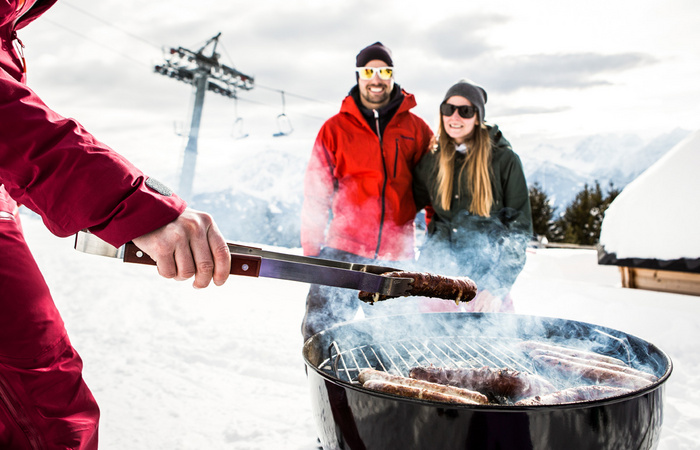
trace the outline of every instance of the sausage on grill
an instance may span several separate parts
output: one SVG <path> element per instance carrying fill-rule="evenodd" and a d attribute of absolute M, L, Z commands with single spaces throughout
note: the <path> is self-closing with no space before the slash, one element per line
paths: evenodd
<path fill-rule="evenodd" d="M 535 396 L 516 402 L 515 405 L 551 405 L 565 403 L 571 403 L 596 400 L 609 397 L 621 395 L 632 391 L 626 388 L 609 386 L 595 385 L 585 385 L 568 388 L 563 390 L 540 396 Z"/>
<path fill-rule="evenodd" d="M 496 369 L 486 366 L 479 368 L 462 368 L 454 369 L 429 366 L 431 367 L 415 367 L 410 370 L 409 377 L 441 384 L 445 384 L 479 392 L 498 402 L 503 398 L 513 402 L 529 397 L 548 394 L 557 390 L 553 384 L 541 376 L 506 368 Z"/>
<path fill-rule="evenodd" d="M 534 355 L 533 362 L 542 370 L 552 370 L 569 379 L 573 377 L 578 376 L 587 381 L 608 385 L 634 389 L 639 389 L 652 383 L 647 379 L 620 371 L 588 364 L 576 362 L 572 360 L 543 355 Z"/>
<path fill-rule="evenodd" d="M 380 380 L 370 380 L 362 384 L 365 388 L 399 396 L 439 402 L 466 404 L 473 405 L 477 403 L 469 399 L 417 387 L 407 386 Z"/>
<path fill-rule="evenodd" d="M 571 356 L 563 353 L 547 350 L 534 350 L 529 353 L 531 357 L 542 356 L 548 356 L 571 362 L 590 365 L 605 369 L 622 372 L 631 375 L 646 379 L 650 382 L 654 382 L 659 378 L 654 375 L 625 365 L 611 364 L 606 362 L 597 360 L 593 361 L 582 357 Z"/>
<path fill-rule="evenodd" d="M 400 278 L 412 278 L 413 282 L 410 289 L 404 296 L 417 296 L 438 298 L 455 301 L 458 305 L 460 301 L 469 302 L 476 296 L 477 288 L 476 283 L 468 277 L 448 277 L 434 274 L 417 272 L 396 271 L 382 274 L 382 276 Z M 360 300 L 367 302 L 374 302 L 396 297 L 382 294 L 360 291 L 359 296 Z"/>
<path fill-rule="evenodd" d="M 373 369 L 363 369 L 359 374 L 358 379 L 364 386 L 369 381 L 381 381 L 419 389 L 433 391 L 439 393 L 462 398 L 473 404 L 487 404 L 488 400 L 486 396 L 480 393 L 466 389 L 414 379 L 397 375 L 393 375 L 385 372 Z"/>
<path fill-rule="evenodd" d="M 519 346 L 525 350 L 531 351 L 533 350 L 552 351 L 564 354 L 569 356 L 581 358 L 594 362 L 600 361 L 608 364 L 612 364 L 622 366 L 628 366 L 622 360 L 593 352 L 584 350 L 576 349 L 534 341 L 524 341 L 519 343 Z"/>

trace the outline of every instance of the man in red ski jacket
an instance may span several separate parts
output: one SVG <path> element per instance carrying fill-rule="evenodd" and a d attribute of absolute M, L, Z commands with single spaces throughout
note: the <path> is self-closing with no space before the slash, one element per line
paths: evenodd
<path fill-rule="evenodd" d="M 213 280 L 217 286 L 225 283 L 230 269 L 230 256 L 224 239 L 209 215 L 188 209 L 184 201 L 154 179 L 149 178 L 118 154 L 94 138 L 75 120 L 62 117 L 50 109 L 26 86 L 21 42 L 15 33 L 55 4 L 55 0 L 7 0 L 0 3 L 0 403 L 0 449 L 97 449 L 98 406 L 82 378 L 82 361 L 72 346 L 48 288 L 24 240 L 16 204 L 23 204 L 40 215 L 51 232 L 63 238 L 85 228 L 116 247 L 132 240 L 154 259 L 162 276 L 182 280 L 194 276 L 194 287 L 204 288 Z"/>
<path fill-rule="evenodd" d="M 414 222 L 416 211 L 412 191 L 412 170 L 428 148 L 432 132 L 425 122 L 410 111 L 417 104 L 414 97 L 394 82 L 392 52 L 379 41 L 363 49 L 356 57 L 357 83 L 343 101 L 339 113 L 327 120 L 321 129 L 314 145 L 305 177 L 301 232 L 301 242 L 305 255 L 361 263 L 387 261 L 383 265 L 412 260 L 414 255 Z M 352 319 L 360 305 L 356 292 L 339 290 L 313 285 L 310 290 L 302 330 L 305 339 L 336 323 Z M 381 306 L 374 306 L 364 311 L 369 314 Z"/>

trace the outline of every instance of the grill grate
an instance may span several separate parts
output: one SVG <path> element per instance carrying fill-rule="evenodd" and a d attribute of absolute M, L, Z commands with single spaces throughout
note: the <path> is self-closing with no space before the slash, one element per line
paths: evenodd
<path fill-rule="evenodd" d="M 514 338 L 476 338 L 472 335 L 456 336 L 410 338 L 393 341 L 363 345 L 345 350 L 335 340 L 331 344 L 329 350 L 330 357 L 318 365 L 319 369 L 343 381 L 357 384 L 357 378 L 360 371 L 369 367 L 398 375 L 407 376 L 411 368 L 418 366 L 427 366 L 431 365 L 448 368 L 475 368 L 486 366 L 511 369 L 523 372 L 535 373 L 531 363 L 515 345 L 523 340 Z"/>

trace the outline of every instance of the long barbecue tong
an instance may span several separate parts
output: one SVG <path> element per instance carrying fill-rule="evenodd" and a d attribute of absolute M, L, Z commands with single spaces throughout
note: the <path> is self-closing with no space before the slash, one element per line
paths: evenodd
<path fill-rule="evenodd" d="M 244 276 L 273 278 L 352 289 L 391 296 L 407 295 L 414 281 L 410 278 L 387 277 L 380 274 L 400 270 L 388 267 L 353 263 L 267 251 L 260 248 L 228 243 L 229 250 L 231 254 L 231 274 Z M 129 263 L 156 265 L 155 261 L 130 241 L 118 249 L 89 232 L 81 231 L 76 234 L 75 249 L 86 253 L 117 258 Z"/>

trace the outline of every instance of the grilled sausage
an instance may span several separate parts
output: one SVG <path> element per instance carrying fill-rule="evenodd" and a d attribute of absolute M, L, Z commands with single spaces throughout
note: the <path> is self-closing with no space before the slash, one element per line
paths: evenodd
<path fill-rule="evenodd" d="M 473 405 L 477 403 L 469 399 L 417 387 L 409 386 L 378 380 L 370 380 L 362 384 L 365 388 L 390 394 L 411 398 L 440 402 L 460 404 L 468 404 Z"/>
<path fill-rule="evenodd" d="M 477 288 L 476 283 L 468 277 L 449 277 L 427 273 L 396 271 L 382 274 L 381 276 L 403 278 L 412 278 L 413 282 L 411 287 L 405 296 L 418 296 L 438 298 L 455 301 L 458 305 L 460 301 L 469 302 L 476 296 Z M 360 300 L 367 302 L 374 302 L 396 297 L 382 294 L 361 291 L 358 296 Z"/>
<path fill-rule="evenodd" d="M 650 382 L 654 382 L 658 379 L 655 375 L 624 365 L 611 364 L 603 361 L 586 359 L 581 357 L 572 356 L 559 352 L 547 350 L 534 350 L 529 353 L 531 357 L 540 356 L 549 356 L 582 364 L 589 364 L 598 367 L 615 371 L 619 371 L 628 374 L 640 377 L 646 379 Z"/>
<path fill-rule="evenodd" d="M 524 341 L 519 343 L 519 346 L 525 350 L 537 350 L 552 351 L 575 357 L 586 359 L 590 361 L 597 361 L 622 366 L 627 366 L 626 363 L 619 359 L 589 351 L 576 349 L 534 341 Z"/>
<path fill-rule="evenodd" d="M 537 395 L 544 395 L 556 391 L 556 387 L 542 376 L 521 372 L 506 368 L 502 369 L 496 369 L 486 366 L 479 368 L 463 368 L 455 369 L 435 367 L 415 367 L 410 370 L 409 377 L 441 384 L 445 384 L 479 392 L 483 394 L 497 402 L 504 398 L 509 401 L 515 402 L 521 399 Z"/>
<path fill-rule="evenodd" d="M 515 405 L 551 405 L 565 403 L 571 403 L 596 400 L 621 395 L 632 391 L 631 390 L 619 387 L 595 385 L 586 385 L 573 387 L 541 396 L 535 396 L 516 402 Z"/>
<path fill-rule="evenodd" d="M 487 404 L 488 400 L 486 396 L 478 392 L 447 385 L 434 383 L 391 374 L 373 369 L 364 369 L 359 374 L 358 379 L 364 386 L 367 381 L 382 381 L 409 387 L 432 391 L 439 393 L 462 398 L 468 400 L 473 404 Z"/>
<path fill-rule="evenodd" d="M 636 389 L 649 385 L 651 382 L 647 379 L 620 371 L 596 366 L 591 364 L 581 363 L 568 359 L 563 359 L 552 356 L 542 355 L 537 355 L 533 357 L 533 361 L 541 370 L 552 370 L 569 379 L 578 376 L 587 381 L 614 386 Z"/>

